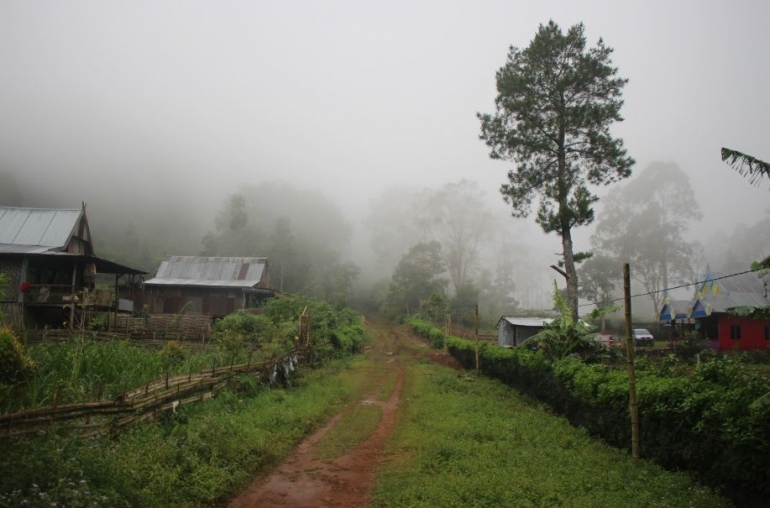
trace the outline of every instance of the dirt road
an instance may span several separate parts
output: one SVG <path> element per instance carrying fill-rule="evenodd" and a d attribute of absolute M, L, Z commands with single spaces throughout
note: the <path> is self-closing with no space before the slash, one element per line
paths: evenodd
<path fill-rule="evenodd" d="M 324 427 L 302 442 L 294 453 L 269 476 L 257 479 L 240 495 L 229 504 L 230 508 L 258 507 L 262 508 L 339 507 L 364 507 L 368 503 L 377 468 L 384 457 L 385 442 L 395 426 L 400 399 L 405 379 L 405 370 L 402 364 L 405 355 L 409 356 L 427 353 L 427 347 L 416 343 L 401 330 L 397 331 L 383 324 L 376 323 L 368 326 L 373 337 L 372 347 L 366 354 L 372 359 L 373 369 L 382 380 L 376 393 L 367 394 L 358 404 L 380 406 L 382 417 L 373 433 L 357 446 L 341 456 L 326 460 L 317 459 L 313 450 L 326 433 L 335 426 L 344 413 L 337 415 Z M 395 386 L 386 401 L 379 392 L 387 378 L 396 375 Z"/>

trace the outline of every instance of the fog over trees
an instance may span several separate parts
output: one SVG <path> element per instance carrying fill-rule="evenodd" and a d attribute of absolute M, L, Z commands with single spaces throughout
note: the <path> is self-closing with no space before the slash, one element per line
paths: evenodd
<path fill-rule="evenodd" d="M 444 303 L 420 293 L 426 305 L 462 308 L 474 302 L 489 316 L 552 307 L 551 282 L 566 288 L 565 279 L 548 267 L 584 251 L 595 257 L 574 265 L 571 304 L 598 304 L 619 291 L 613 276 L 624 259 L 631 263 L 635 294 L 691 281 L 706 271 L 739 271 L 770 254 L 770 182 L 761 163 L 769 159 L 765 123 L 770 105 L 764 86 L 770 76 L 762 34 L 770 9 L 764 2 L 659 3 L 639 2 L 576 6 L 570 2 L 519 5 L 494 1 L 436 7 L 431 4 L 366 5 L 343 0 L 326 5 L 255 4 L 237 1 L 208 7 L 178 3 L 93 4 L 76 0 L 66 4 L 39 1 L 0 4 L 0 202 L 2 206 L 77 208 L 85 201 L 97 255 L 153 273 L 165 255 L 268 256 L 273 286 L 285 292 L 301 291 L 372 310 L 384 309 L 397 270 L 417 245 L 436 245 L 441 271 L 435 275 Z M 541 44 L 563 42 L 562 37 L 585 50 L 563 78 L 591 77 L 579 67 L 593 61 L 602 71 L 600 81 L 612 89 L 601 105 L 573 109 L 568 124 L 581 127 L 563 147 L 576 158 L 563 158 L 559 173 L 559 157 L 537 146 L 537 135 L 513 129 L 513 97 L 526 101 L 519 110 L 546 104 L 535 95 L 516 95 L 524 78 L 546 77 L 558 67 Z M 525 73 L 525 52 L 531 47 L 545 74 Z M 552 129 L 560 116 L 550 114 L 522 126 Z M 738 78 L 718 62 L 753 71 L 750 79 Z M 478 111 L 489 113 L 480 141 Z M 722 161 L 722 146 L 743 157 Z"/>
<path fill-rule="evenodd" d="M 463 180 L 434 188 L 391 187 L 371 201 L 368 215 L 347 219 L 337 204 L 323 193 L 284 182 L 271 181 L 237 186 L 218 203 L 210 203 L 202 220 L 195 219 L 204 213 L 192 203 L 162 203 L 150 210 L 131 209 L 131 203 L 87 204 L 98 255 L 154 273 L 164 255 L 268 256 L 274 287 L 285 292 L 300 291 L 338 301 L 358 302 L 368 308 L 419 308 L 422 299 L 427 306 L 434 291 L 444 296 L 446 306 L 475 303 L 491 315 L 501 315 L 532 307 L 550 308 L 546 285 L 534 273 L 542 264 L 543 250 L 536 250 L 510 226 L 506 214 L 494 209 L 492 198 L 481 191 L 475 181 Z M 691 234 L 701 215 L 701 207 L 684 171 L 674 162 L 651 164 L 626 184 L 615 187 L 601 199 L 596 228 L 589 246 L 594 256 L 579 265 L 580 297 L 585 303 L 606 304 L 618 295 L 621 263 L 630 261 L 639 291 L 650 292 L 694 280 L 706 270 L 741 271 L 770 251 L 770 212 L 727 233 L 718 230 L 701 245 Z M 54 202 L 31 187 L 15 184 L 4 186 L 4 205 L 78 207 L 75 197 L 60 192 Z M 369 239 L 369 260 L 358 258 L 350 247 L 355 235 Z M 406 274 L 419 272 L 420 263 L 431 265 L 422 279 L 408 282 Z M 650 297 L 653 309 L 659 305 L 665 293 L 654 293 Z M 419 254 L 428 249 L 431 257 L 423 259 Z M 454 262 L 455 276 L 448 268 Z"/>
<path fill-rule="evenodd" d="M 702 214 L 686 175 L 676 163 L 653 163 L 640 172 L 634 180 L 623 186 L 614 188 L 605 198 L 605 205 L 592 239 L 592 245 L 597 252 L 602 253 L 617 266 L 627 262 L 634 267 L 632 275 L 649 295 L 655 310 L 659 308 L 667 288 L 687 282 L 693 282 L 701 261 L 700 244 L 687 240 L 689 230 L 693 222 L 701 219 Z"/>

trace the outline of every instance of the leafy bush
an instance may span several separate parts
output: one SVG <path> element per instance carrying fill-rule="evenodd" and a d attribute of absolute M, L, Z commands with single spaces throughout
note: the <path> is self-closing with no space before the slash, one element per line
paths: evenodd
<path fill-rule="evenodd" d="M 0 326 L 0 382 L 12 384 L 28 379 L 33 375 L 36 369 L 36 364 L 30 357 L 25 354 L 23 346 L 11 329 L 6 326 Z"/>
<path fill-rule="evenodd" d="M 107 330 L 107 314 L 101 314 L 99 315 L 93 315 L 89 318 L 88 327 L 90 330 L 97 331 L 103 331 Z"/>
<path fill-rule="evenodd" d="M 252 344 L 259 344 L 272 340 L 274 331 L 274 323 L 269 317 L 240 310 L 232 313 L 217 321 L 214 328 L 214 338 L 225 342 L 232 341 L 232 337 L 237 337 L 243 342 L 248 342 Z"/>
<path fill-rule="evenodd" d="M 440 349 L 444 347 L 445 341 L 446 336 L 444 331 L 438 328 L 431 328 L 428 334 L 429 341 L 432 348 L 436 349 Z"/>
<path fill-rule="evenodd" d="M 704 351 L 710 349 L 708 341 L 703 340 L 697 332 L 691 331 L 692 332 L 685 333 L 682 339 L 676 342 L 674 349 L 675 354 L 680 358 L 686 360 L 691 360 Z"/>
<path fill-rule="evenodd" d="M 435 327 L 432 323 L 413 317 L 408 320 L 407 322 L 415 333 L 425 338 L 429 341 L 431 347 L 435 349 L 440 349 L 445 346 L 446 334 L 442 329 Z"/>
<path fill-rule="evenodd" d="M 595 335 L 595 329 L 582 320 L 573 320 L 572 311 L 567 304 L 554 281 L 553 295 L 555 307 L 560 310 L 560 317 L 543 326 L 543 330 L 523 343 L 527 347 L 541 350 L 549 359 L 560 359 L 570 355 L 575 355 L 585 360 L 596 360 L 605 348 L 593 340 Z M 586 319 L 595 320 L 608 313 L 612 312 L 614 307 L 596 309 Z"/>
<path fill-rule="evenodd" d="M 276 333 L 284 341 L 294 340 L 298 335 L 301 315 L 305 311 L 310 317 L 310 350 L 307 357 L 311 364 L 318 364 L 331 358 L 344 356 L 360 351 L 366 338 L 361 316 L 350 308 L 335 308 L 325 301 L 301 294 L 279 295 L 269 300 L 264 309 L 264 316 L 268 317 L 279 329 Z"/>
<path fill-rule="evenodd" d="M 703 482 L 734 492 L 752 492 L 761 496 L 770 496 L 770 463 L 765 459 L 770 450 L 770 404 L 758 403 L 770 390 L 770 379 L 746 372 L 736 359 L 717 357 L 702 362 L 690 373 L 673 361 L 656 364 L 640 360 L 636 381 L 640 418 L 642 455 L 656 460 L 666 467 L 695 471 Z M 565 416 L 574 424 L 583 426 L 592 433 L 621 448 L 630 448 L 630 430 L 628 380 L 624 371 L 597 364 L 587 364 L 572 356 L 550 361 L 542 352 L 518 348 L 507 349 L 483 344 L 479 349 L 480 367 L 483 372 L 540 399 Z M 469 368 L 474 364 L 475 346 L 473 342 L 452 337 L 447 342 L 449 353 Z"/>
<path fill-rule="evenodd" d="M 167 365 L 177 365 L 183 363 L 187 357 L 187 353 L 180 343 L 173 340 L 167 342 L 159 354 Z"/>
<path fill-rule="evenodd" d="M 331 334 L 332 342 L 337 350 L 345 354 L 354 354 L 360 352 L 366 337 L 366 331 L 361 322 L 347 325 L 338 328 Z"/>

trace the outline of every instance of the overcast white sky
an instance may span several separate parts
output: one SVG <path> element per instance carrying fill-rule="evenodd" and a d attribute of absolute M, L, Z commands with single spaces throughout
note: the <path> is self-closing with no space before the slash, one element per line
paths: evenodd
<path fill-rule="evenodd" d="M 770 203 L 767 187 L 755 188 L 720 161 L 719 147 L 728 146 L 770 161 L 769 130 L 770 39 L 767 34 L 770 6 L 768 1 L 509 1 L 219 1 L 215 2 L 19 1 L 0 1 L 0 169 L 40 176 L 40 184 L 54 188 L 79 180 L 86 201 L 97 184 L 109 183 L 124 194 L 136 182 L 196 198 L 207 195 L 219 202 L 240 183 L 279 178 L 319 189 L 338 200 L 343 210 L 360 213 L 369 199 L 392 183 L 433 186 L 465 178 L 479 181 L 496 205 L 509 163 L 489 160 L 475 113 L 492 111 L 496 70 L 504 64 L 509 45 L 527 47 L 539 25 L 553 19 L 565 29 L 582 20 L 592 46 L 600 36 L 615 50 L 613 58 L 621 76 L 631 79 L 625 90 L 624 122 L 613 130 L 623 138 L 639 172 L 651 161 L 676 161 L 688 173 L 704 210 L 705 224 L 727 229 L 737 222 L 753 223 Z"/>

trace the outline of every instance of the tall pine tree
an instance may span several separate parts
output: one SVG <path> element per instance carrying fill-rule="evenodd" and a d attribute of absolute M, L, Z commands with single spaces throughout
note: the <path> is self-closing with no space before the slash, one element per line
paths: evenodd
<path fill-rule="evenodd" d="M 567 304 L 577 320 L 578 285 L 571 228 L 590 224 L 594 218 L 593 204 L 598 198 L 591 193 L 587 185 L 605 185 L 629 176 L 634 160 L 626 155 L 622 140 L 613 138 L 609 131 L 612 122 L 621 121 L 620 110 L 623 103 L 621 92 L 628 80 L 618 77 L 610 59 L 612 51 L 600 39 L 595 47 L 587 49 L 583 24 L 574 25 L 564 34 L 555 22 L 551 21 L 546 25 L 541 25 L 530 45 L 522 50 L 511 46 L 507 62 L 496 74 L 497 86 L 496 110 L 494 114 L 478 114 L 481 124 L 481 137 L 491 149 L 491 158 L 514 161 L 516 167 L 507 174 L 509 182 L 500 187 L 504 198 L 512 207 L 513 217 L 525 217 L 530 214 L 532 201 L 537 198 L 539 202 L 536 221 L 546 233 L 555 232 L 561 237 L 563 262 L 567 278 Z"/>

